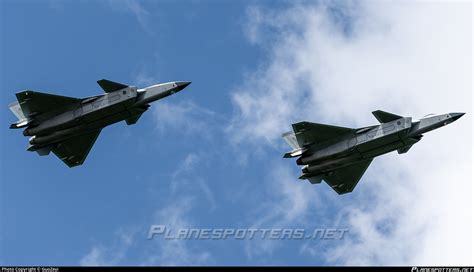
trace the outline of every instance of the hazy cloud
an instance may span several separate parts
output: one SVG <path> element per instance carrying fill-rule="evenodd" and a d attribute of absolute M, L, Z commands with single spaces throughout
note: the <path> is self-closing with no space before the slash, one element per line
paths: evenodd
<path fill-rule="evenodd" d="M 161 133 L 171 130 L 171 131 L 182 134 L 187 135 L 191 134 L 198 135 L 205 137 L 209 137 L 212 130 L 216 129 L 216 114 L 211 110 L 199 106 L 191 101 L 187 100 L 185 101 L 171 103 L 166 101 L 161 101 L 152 106 L 154 119 L 156 123 L 156 129 Z"/>
<path fill-rule="evenodd" d="M 149 34 L 153 34 L 152 28 L 150 25 L 150 13 L 143 4 L 143 1 L 135 0 L 109 0 L 109 5 L 114 8 L 128 12 L 132 14 L 145 32 Z"/>
<path fill-rule="evenodd" d="M 115 233 L 113 243 L 107 246 L 100 244 L 93 246 L 89 253 L 86 254 L 80 261 L 80 266 L 107 266 L 118 265 L 124 258 L 128 250 L 133 244 L 135 232 L 130 230 L 125 231 L 121 229 Z"/>
<path fill-rule="evenodd" d="M 152 224 L 165 225 L 167 229 L 175 231 L 181 228 L 195 228 L 195 212 L 194 207 L 198 200 L 207 200 L 211 211 L 216 208 L 214 194 L 203 178 L 192 173 L 198 165 L 203 156 L 193 153 L 189 153 L 170 176 L 170 190 L 165 202 L 161 202 L 154 212 L 139 225 L 130 223 L 129 228 L 138 229 L 142 231 L 117 231 L 110 242 L 105 244 L 101 243 L 94 245 L 88 253 L 80 259 L 80 264 L 84 266 L 111 265 L 127 265 L 131 264 L 172 266 L 179 265 L 200 265 L 207 264 L 213 261 L 211 253 L 198 247 L 187 240 L 174 239 L 168 240 L 161 237 L 151 240 L 146 239 L 147 228 Z M 162 198 L 158 191 L 151 190 L 155 198 Z M 132 252 L 139 252 L 138 257 L 133 257 Z"/>
<path fill-rule="evenodd" d="M 211 260 L 211 253 L 189 246 L 189 241 L 176 239 L 172 240 L 155 239 L 149 242 L 154 243 L 154 248 L 146 258 L 147 258 L 143 265 L 200 265 L 207 263 Z M 154 221 L 164 225 L 168 228 L 174 230 L 182 228 L 193 228 L 193 223 L 189 214 L 192 209 L 193 201 L 194 201 L 192 197 L 180 197 L 174 200 L 167 206 L 157 211 Z"/>

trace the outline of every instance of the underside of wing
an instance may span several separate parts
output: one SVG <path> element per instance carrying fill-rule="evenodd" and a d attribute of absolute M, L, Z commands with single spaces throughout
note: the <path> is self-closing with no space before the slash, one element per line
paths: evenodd
<path fill-rule="evenodd" d="M 97 130 L 88 134 L 80 135 L 66 140 L 55 145 L 51 150 L 58 157 L 67 165 L 70 167 L 74 167 L 80 165 L 82 165 L 90 151 L 100 133 L 100 130 Z"/>
<path fill-rule="evenodd" d="M 38 92 L 28 90 L 17 93 L 16 96 L 23 113 L 26 118 L 30 118 L 35 115 L 51 111 L 65 107 L 69 105 L 76 104 L 80 103 L 81 99 L 70 97 L 50 94 Z"/>
<path fill-rule="evenodd" d="M 324 179 L 328 185 L 332 188 L 339 194 L 343 194 L 347 193 L 352 192 L 355 187 L 369 166 L 372 160 L 367 160 L 362 162 L 354 164 L 332 171 L 325 175 Z"/>
<path fill-rule="evenodd" d="M 345 127 L 341 127 L 329 125 L 324 124 L 314 123 L 303 121 L 292 125 L 298 144 L 301 147 L 307 146 L 311 144 L 319 142 L 323 142 L 332 138 L 336 138 L 345 134 L 351 133 L 355 129 Z"/>

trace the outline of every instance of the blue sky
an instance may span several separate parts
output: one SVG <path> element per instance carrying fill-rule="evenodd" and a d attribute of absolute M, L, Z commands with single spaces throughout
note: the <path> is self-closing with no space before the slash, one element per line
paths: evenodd
<path fill-rule="evenodd" d="M 103 130 L 84 165 L 69 170 L 56 156 L 41 157 L 26 151 L 27 139 L 18 131 L 7 129 L 15 119 L 6 106 L 1 109 L 1 166 L 0 263 L 10 265 L 47 265 L 110 264 L 114 265 L 207 264 L 213 265 L 258 264 L 310 265 L 355 263 L 344 252 L 351 252 L 364 263 L 388 264 L 389 259 L 379 253 L 381 245 L 410 237 L 419 232 L 424 221 L 407 230 L 406 223 L 415 214 L 399 218 L 400 209 L 406 209 L 403 199 L 381 211 L 373 206 L 386 201 L 377 195 L 383 186 L 378 183 L 390 164 L 378 164 L 354 193 L 339 198 L 327 185 L 315 186 L 297 181 L 299 169 L 291 162 L 280 157 L 288 148 L 279 137 L 293 122 L 304 119 L 350 126 L 360 126 L 376 123 L 369 113 L 376 102 L 389 109 L 406 110 L 401 114 L 428 113 L 431 109 L 410 105 L 402 109 L 400 101 L 371 100 L 370 105 L 352 100 L 364 110 L 335 113 L 320 102 L 329 95 L 340 96 L 340 86 L 321 78 L 320 71 L 297 62 L 303 58 L 288 52 L 306 52 L 313 40 L 326 42 L 341 50 L 336 53 L 325 47 L 318 48 L 323 55 L 308 53 L 308 63 L 337 63 L 339 55 L 349 59 L 348 67 L 361 67 L 357 56 L 363 56 L 372 49 L 366 45 L 394 38 L 385 32 L 393 25 L 396 33 L 399 22 L 389 16 L 366 27 L 365 15 L 374 16 L 376 8 L 365 8 L 352 3 L 336 4 L 306 2 L 295 5 L 284 2 L 262 1 L 1 1 L 1 99 L 3 106 L 16 99 L 13 93 L 26 89 L 79 97 L 102 93 L 95 81 L 102 78 L 143 87 L 160 82 L 187 80 L 194 82 L 182 92 L 155 103 L 136 125 L 116 124 Z M 225 228 L 239 227 L 349 228 L 349 241 L 184 241 L 146 240 L 151 223 L 178 227 Z M 431 263 L 428 257 L 413 258 L 408 245 L 395 247 L 397 261 L 404 263 Z M 435 102 L 435 110 L 472 111 L 464 98 L 470 95 L 468 86 L 459 90 L 462 96 L 445 109 Z M 410 164 L 408 159 L 392 176 L 383 176 L 386 182 L 403 177 L 403 186 L 418 177 L 402 168 Z M 411 60 L 420 53 L 395 49 L 391 51 L 373 53 L 388 56 L 392 53 Z M 396 78 L 386 79 L 390 83 L 370 82 L 383 92 L 400 86 Z M 411 35 L 400 37 L 395 35 L 409 50 L 418 43 Z M 388 74 L 400 68 L 396 63 L 380 68 Z M 299 111 L 296 104 L 314 102 L 308 110 Z M 364 90 L 365 85 L 344 76 L 356 88 Z M 327 65 L 324 70 L 346 72 L 342 67 Z M 393 189 L 395 197 L 409 189 L 397 188 Z M 432 233 L 428 233 L 419 242 L 424 245 Z M 426 71 L 427 79 L 439 70 Z M 462 147 L 458 146 L 449 152 L 462 152 Z M 422 207 L 429 206 L 430 200 L 425 198 Z M 388 163 L 399 158 L 389 155 Z M 408 87 L 407 94 L 417 95 Z M 457 208 L 465 203 L 453 203 Z"/>

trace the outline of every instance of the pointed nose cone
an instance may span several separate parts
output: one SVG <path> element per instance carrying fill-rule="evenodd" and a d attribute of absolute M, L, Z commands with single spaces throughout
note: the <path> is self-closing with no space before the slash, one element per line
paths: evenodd
<path fill-rule="evenodd" d="M 182 90 L 187 87 L 187 86 L 191 84 L 191 82 L 183 81 L 177 81 L 179 82 L 175 82 L 177 86 L 176 89 L 177 87 L 178 91 Z"/>
<path fill-rule="evenodd" d="M 465 113 L 450 113 L 452 120 L 455 121 L 463 116 Z"/>

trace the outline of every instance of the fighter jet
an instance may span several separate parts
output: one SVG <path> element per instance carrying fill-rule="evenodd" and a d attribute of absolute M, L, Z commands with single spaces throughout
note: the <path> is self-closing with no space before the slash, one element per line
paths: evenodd
<path fill-rule="evenodd" d="M 110 125 L 125 120 L 128 126 L 135 124 L 144 112 L 150 107 L 150 103 L 166 97 L 182 90 L 191 83 L 182 81 L 163 83 L 141 89 L 103 79 L 96 82 L 106 93 L 84 98 L 77 98 L 25 90 L 16 94 L 17 100 L 8 106 L 19 120 L 9 126 L 13 129 L 25 128 L 22 135 L 30 137 L 28 151 L 35 151 L 41 156 L 48 155 L 51 151 L 64 162 L 67 166 L 72 167 L 82 165 L 100 133 L 103 128 Z"/>
<path fill-rule="evenodd" d="M 416 143 L 421 140 L 423 134 L 446 125 L 460 118 L 465 113 L 452 113 L 435 115 L 431 114 L 417 120 L 413 120 L 409 117 L 405 117 L 378 110 L 372 113 L 381 124 L 356 129 L 308 122 L 304 121 L 292 125 L 293 130 L 282 135 L 285 140 L 293 149 L 285 154 L 284 158 L 300 157 L 295 162 L 299 165 L 303 165 L 301 179 L 306 179 L 313 184 L 319 184 L 323 180 L 339 194 L 351 193 L 375 157 L 397 150 L 399 154 L 406 153 Z"/>

